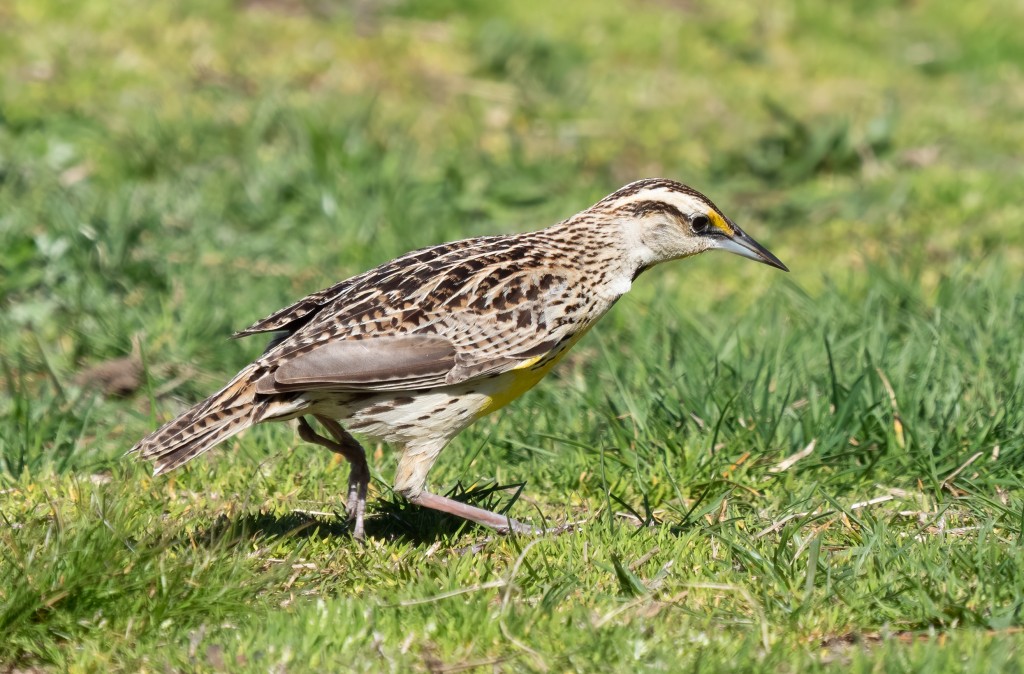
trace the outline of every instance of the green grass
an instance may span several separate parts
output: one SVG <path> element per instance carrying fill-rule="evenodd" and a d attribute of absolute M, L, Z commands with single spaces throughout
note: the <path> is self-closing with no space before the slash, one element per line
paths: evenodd
<path fill-rule="evenodd" d="M 553 14 L 546 3 L 334 3 L 317 0 L 151 3 L 13 0 L 0 13 L 0 671 L 909 671 L 1019 671 L 1024 657 L 1024 299 L 1022 11 L 1018 3 L 773 3 L 770 10 L 708 2 L 568 3 Z M 474 235 L 532 229 L 572 214 L 629 180 L 658 174 L 692 183 L 794 269 L 789 275 L 720 254 L 652 270 L 540 387 L 456 438 L 431 474 L 432 486 L 537 522 L 583 521 L 577 534 L 504 539 L 407 504 L 389 491 L 395 455 L 373 446 L 370 539 L 364 547 L 350 540 L 344 520 L 345 467 L 280 424 L 252 429 L 178 472 L 156 479 L 123 452 L 160 422 L 216 389 L 263 348 L 260 340 L 228 341 L 231 332 L 299 297 L 419 246 Z M 134 353 L 142 367 L 135 393 L 121 398 L 88 387 L 93 366 Z"/>

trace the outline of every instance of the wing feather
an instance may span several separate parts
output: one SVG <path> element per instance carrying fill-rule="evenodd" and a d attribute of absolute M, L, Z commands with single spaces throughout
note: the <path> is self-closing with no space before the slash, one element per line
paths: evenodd
<path fill-rule="evenodd" d="M 246 328 L 233 334 L 233 339 L 260 333 L 283 331 L 289 334 L 293 333 L 310 321 L 325 307 L 346 291 L 352 284 L 353 279 L 348 279 L 323 290 L 313 293 L 290 305 L 277 311 Z"/>
<path fill-rule="evenodd" d="M 270 393 L 300 390 L 330 389 L 345 390 L 387 390 L 397 388 L 417 388 L 430 381 L 444 382 L 445 376 L 456 365 L 456 351 L 450 341 L 440 337 L 424 335 L 403 335 L 375 338 L 327 341 L 291 358 L 257 381 L 257 393 Z"/>
<path fill-rule="evenodd" d="M 563 252 L 547 244 L 541 233 L 533 233 L 534 241 L 520 241 L 513 246 L 507 237 L 483 237 L 415 252 L 306 298 L 260 322 L 239 334 L 268 330 L 284 330 L 258 362 L 265 369 L 256 386 L 259 394 L 307 390 L 374 391 L 418 390 L 456 384 L 502 374 L 544 357 L 586 330 L 610 304 L 586 304 L 596 299 L 573 297 L 568 285 L 575 272 L 566 266 Z"/>
<path fill-rule="evenodd" d="M 261 333 L 284 331 L 290 335 L 319 318 L 322 311 L 339 301 L 344 302 L 357 295 L 416 274 L 423 271 L 432 272 L 443 268 L 451 257 L 457 263 L 466 249 L 472 249 L 476 241 L 498 240 L 503 237 L 481 237 L 477 239 L 468 239 L 415 250 L 384 264 L 309 295 L 235 333 L 232 337 L 237 338 Z"/>

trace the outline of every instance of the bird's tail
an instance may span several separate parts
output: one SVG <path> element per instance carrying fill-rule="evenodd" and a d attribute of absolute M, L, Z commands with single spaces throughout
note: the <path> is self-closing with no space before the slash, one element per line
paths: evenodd
<path fill-rule="evenodd" d="M 161 474 L 174 469 L 210 449 L 216 445 L 268 417 L 277 416 L 271 408 L 280 405 L 272 396 L 256 396 L 254 378 L 256 365 L 252 365 L 242 371 L 223 389 L 162 426 L 138 442 L 128 453 L 138 453 L 141 457 L 154 462 L 154 474 Z"/>

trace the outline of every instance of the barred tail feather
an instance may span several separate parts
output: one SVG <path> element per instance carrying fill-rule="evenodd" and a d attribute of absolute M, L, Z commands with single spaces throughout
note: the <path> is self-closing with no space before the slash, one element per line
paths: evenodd
<path fill-rule="evenodd" d="M 162 426 L 138 442 L 128 453 L 138 453 L 141 457 L 154 462 L 154 474 L 161 474 L 174 469 L 267 417 L 269 408 L 273 405 L 272 400 L 257 400 L 252 382 L 255 367 L 251 366 L 241 372 L 223 389 Z"/>
<path fill-rule="evenodd" d="M 158 445 L 140 453 L 142 457 L 154 462 L 154 475 L 158 475 L 172 470 L 210 449 L 221 442 L 249 427 L 254 423 L 251 419 L 250 410 L 246 410 L 244 415 L 231 418 L 224 423 L 204 432 L 192 436 L 180 443 L 171 445 Z"/>

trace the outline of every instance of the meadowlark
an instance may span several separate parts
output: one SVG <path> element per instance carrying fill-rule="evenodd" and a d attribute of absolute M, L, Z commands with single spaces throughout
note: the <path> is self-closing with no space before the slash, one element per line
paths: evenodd
<path fill-rule="evenodd" d="M 369 471 L 363 449 L 349 431 L 395 446 L 400 451 L 393 489 L 414 504 L 452 514 L 500 531 L 532 532 L 533 528 L 510 518 L 426 491 L 426 475 L 448 442 L 471 423 L 509 403 L 534 386 L 631 286 L 641 273 L 659 263 L 721 249 L 788 271 L 783 263 L 734 224 L 707 197 L 687 186 L 668 179 L 645 179 L 627 185 L 578 214 L 548 228 L 523 234 L 472 238 L 418 250 L 308 296 L 235 334 L 276 333 L 261 357 L 240 371 L 225 387 L 141 440 L 130 450 L 155 463 L 155 475 L 172 470 L 257 422 L 297 420 L 299 437 L 343 455 L 351 465 L 346 506 L 355 538 L 363 537 Z M 305 417 L 316 419 L 333 438 L 318 434 Z"/>

